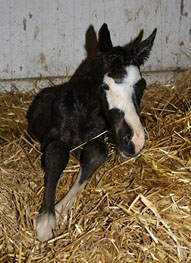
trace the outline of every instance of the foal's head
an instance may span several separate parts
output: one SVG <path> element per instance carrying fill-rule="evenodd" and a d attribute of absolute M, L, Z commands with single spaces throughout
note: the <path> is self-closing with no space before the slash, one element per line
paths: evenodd
<path fill-rule="evenodd" d="M 145 134 L 140 119 L 140 103 L 144 90 L 146 86 L 146 82 L 142 76 L 140 71 L 140 67 L 148 57 L 150 53 L 156 33 L 156 28 L 149 37 L 128 51 L 121 47 L 113 47 L 108 29 L 106 24 L 103 24 L 99 32 L 99 47 L 101 52 L 100 54 L 104 62 L 104 71 L 105 73 L 102 86 L 103 92 L 103 104 L 108 121 L 114 132 L 117 147 L 119 154 L 123 157 L 130 157 L 138 154 L 144 146 L 145 142 Z"/>

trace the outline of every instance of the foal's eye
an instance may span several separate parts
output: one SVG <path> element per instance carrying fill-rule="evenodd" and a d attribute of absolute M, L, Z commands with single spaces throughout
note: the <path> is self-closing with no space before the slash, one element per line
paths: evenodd
<path fill-rule="evenodd" d="M 109 90 L 109 86 L 105 83 L 104 83 L 100 86 L 105 90 Z"/>

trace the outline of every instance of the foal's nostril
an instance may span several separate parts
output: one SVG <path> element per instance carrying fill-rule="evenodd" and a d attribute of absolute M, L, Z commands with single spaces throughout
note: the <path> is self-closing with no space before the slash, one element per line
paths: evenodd
<path fill-rule="evenodd" d="M 127 135 L 123 136 L 123 140 L 125 144 L 128 144 L 131 138 L 131 135 L 129 134 L 125 134 Z"/>

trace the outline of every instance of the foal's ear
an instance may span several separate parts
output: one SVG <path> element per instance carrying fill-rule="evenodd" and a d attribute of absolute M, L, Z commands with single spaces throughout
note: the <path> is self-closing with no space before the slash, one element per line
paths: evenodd
<path fill-rule="evenodd" d="M 139 44 L 136 48 L 134 48 L 135 55 L 140 66 L 141 65 L 143 64 L 145 60 L 147 60 L 150 54 L 150 52 L 152 48 L 155 37 L 156 36 L 157 28 L 155 28 L 151 35 L 146 39 Z"/>
<path fill-rule="evenodd" d="M 101 27 L 99 31 L 98 39 L 99 49 L 102 52 L 107 52 L 113 47 L 110 36 L 110 32 L 109 32 L 107 24 L 104 23 Z"/>

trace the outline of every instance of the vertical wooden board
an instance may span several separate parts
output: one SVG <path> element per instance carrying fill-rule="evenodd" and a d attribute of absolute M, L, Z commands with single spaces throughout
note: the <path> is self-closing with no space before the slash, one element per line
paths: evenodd
<path fill-rule="evenodd" d="M 42 18 L 42 14 L 43 2 L 38 0 L 27 0 L 27 53 L 27 77 L 38 77 L 42 74 L 44 66 L 43 55 L 43 31 Z"/>
<path fill-rule="evenodd" d="M 161 1 L 144 0 L 146 1 L 123 1 L 122 8 L 123 11 L 121 29 L 122 40 L 123 44 L 125 44 L 137 37 L 141 30 L 143 29 L 144 31 L 143 39 L 147 38 L 152 32 L 155 27 L 159 27 L 161 23 Z M 148 62 L 145 61 L 144 70 L 149 70 L 151 69 L 151 65 L 155 67 L 160 68 L 161 66 L 161 42 L 156 40 L 154 44 L 153 51 L 150 56 Z M 157 38 L 158 36 L 160 41 L 161 38 L 161 33 L 160 28 L 158 28 Z M 152 67 L 154 71 L 156 68 Z"/>
<path fill-rule="evenodd" d="M 121 45 L 125 45 L 132 41 L 139 33 L 141 31 L 136 27 L 136 23 L 135 23 L 137 15 L 137 5 L 136 1 L 122 0 L 121 1 L 121 29 L 120 27 L 121 33 Z"/>
<path fill-rule="evenodd" d="M 121 1 L 115 0 L 105 0 L 105 15 L 104 15 L 106 23 L 107 23 L 109 28 L 113 45 L 119 45 L 121 41 L 121 29 L 120 31 L 121 25 Z"/>
<path fill-rule="evenodd" d="M 63 0 L 59 0 L 58 3 L 58 22 L 57 26 L 58 30 L 58 64 L 59 66 L 58 71 L 58 75 L 71 75 L 73 72 L 73 66 L 72 68 L 73 62 L 73 48 L 74 38 L 73 33 L 74 27 L 73 29 L 74 19 L 73 13 L 74 7 L 74 1 Z"/>
<path fill-rule="evenodd" d="M 89 0 L 85 0 L 81 1 L 77 0 L 74 0 L 74 8 L 73 13 L 74 17 L 73 34 L 73 71 L 75 71 L 78 67 L 81 64 L 82 60 L 86 58 L 86 51 L 85 47 L 86 43 L 85 44 L 86 38 L 86 33 L 89 26 Z"/>
<path fill-rule="evenodd" d="M 10 0 L 10 4 L 11 22 L 10 20 L 11 26 L 11 50 L 12 58 L 11 73 L 11 77 L 13 78 L 17 78 L 21 77 L 26 76 L 27 72 L 27 65 L 26 60 L 27 54 L 26 50 L 27 44 L 26 32 L 27 28 L 26 21 L 26 1 L 21 0 L 13 1 L 15 0 Z"/>
<path fill-rule="evenodd" d="M 162 18 L 162 28 L 161 26 L 162 34 L 162 51 L 161 49 L 162 57 L 162 68 L 168 70 L 174 67 L 176 67 L 177 63 L 177 58 L 179 50 L 178 41 L 179 35 L 178 37 L 179 22 L 180 12 L 179 14 L 180 6 L 180 1 L 178 0 L 166 0 L 161 3 L 163 3 Z"/>
<path fill-rule="evenodd" d="M 178 40 L 179 50 L 177 60 L 177 65 L 180 67 L 187 68 L 191 67 L 191 1 L 187 0 L 188 1 L 184 0 L 180 1 L 180 15 L 179 21 L 180 19 L 180 25 L 178 35 L 179 36 Z"/>
<path fill-rule="evenodd" d="M 95 32 L 99 33 L 98 32 L 99 30 L 102 25 L 105 21 L 104 16 L 105 10 L 105 0 L 101 0 L 93 1 L 90 0 L 90 7 L 89 20 L 90 24 L 94 26 Z"/>
<path fill-rule="evenodd" d="M 156 26 L 157 28 L 157 33 L 152 50 L 149 57 L 148 61 L 145 61 L 143 68 L 143 70 L 147 71 L 154 70 L 161 70 L 162 67 L 161 62 L 161 53 L 162 45 L 161 41 L 162 37 L 161 32 L 161 22 L 162 14 L 161 1 L 144 0 L 146 1 L 137 2 L 137 6 L 136 10 L 137 10 L 135 25 L 139 32 L 142 28 L 144 31 L 143 40 L 150 36 Z"/>
<path fill-rule="evenodd" d="M 105 1 L 103 0 L 92 1 L 90 0 L 89 5 L 90 3 L 89 10 L 89 25 L 90 27 L 86 37 L 88 43 L 86 43 L 86 48 L 88 55 L 88 59 L 91 60 L 96 56 L 98 51 L 99 51 L 98 42 L 98 33 L 100 28 L 105 21 L 104 20 L 104 13 Z"/>
<path fill-rule="evenodd" d="M 58 32 L 57 28 L 58 20 L 58 5 L 57 1 L 48 0 L 44 0 L 43 3 L 42 15 L 43 31 L 43 49 L 41 57 L 41 61 L 43 65 L 43 70 L 42 72 L 43 76 L 54 76 L 58 75 Z"/>
<path fill-rule="evenodd" d="M 10 24 L 10 1 L 4 0 L 2 0 L 1 2 L 1 6 L 0 25 L 0 70 L 0 78 L 10 78 L 11 72 L 11 43 Z"/>

